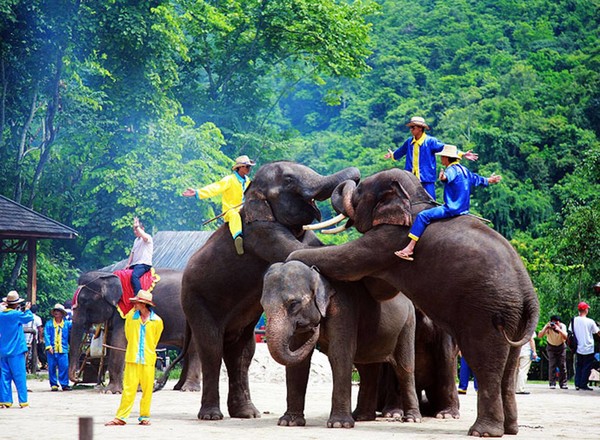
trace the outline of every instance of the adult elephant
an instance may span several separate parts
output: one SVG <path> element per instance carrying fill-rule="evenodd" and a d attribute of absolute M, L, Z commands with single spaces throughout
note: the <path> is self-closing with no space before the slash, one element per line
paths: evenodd
<path fill-rule="evenodd" d="M 245 195 L 244 206 L 240 212 L 243 224 L 245 254 L 237 255 L 227 225 L 222 225 L 190 259 L 183 273 L 182 290 L 182 304 L 200 354 L 202 369 L 202 398 L 198 418 L 206 420 L 219 420 L 224 417 L 220 409 L 219 384 L 221 361 L 225 363 L 229 377 L 228 409 L 230 417 L 245 418 L 261 417 L 251 400 L 248 379 L 248 369 L 255 350 L 254 327 L 262 312 L 260 301 L 263 284 L 263 275 L 272 263 L 283 261 L 294 250 L 321 244 L 312 232 L 303 230 L 302 225 L 321 219 L 321 214 L 313 201 L 328 199 L 336 186 L 346 180 L 359 181 L 360 174 L 356 168 L 349 168 L 329 176 L 322 176 L 306 166 L 294 162 L 280 161 L 266 164 L 259 169 Z"/>
<path fill-rule="evenodd" d="M 420 422 L 421 418 L 415 387 L 414 369 L 415 365 L 415 311 L 412 302 L 402 294 L 384 302 L 378 302 L 369 295 L 361 283 L 329 282 L 315 269 L 296 261 L 287 263 L 277 263 L 271 266 L 265 275 L 261 303 L 267 317 L 266 336 L 270 353 L 276 361 L 286 366 L 287 401 L 288 408 L 277 424 L 288 426 L 305 426 L 304 407 L 312 353 L 317 343 L 330 360 L 333 377 L 332 406 L 327 426 L 337 428 L 352 428 L 355 420 L 375 420 L 377 384 L 380 364 L 386 362 L 393 366 L 399 386 L 399 400 L 404 421 Z M 360 375 L 361 383 L 356 411 L 351 413 L 352 364 L 357 366 Z"/>
<path fill-rule="evenodd" d="M 350 217 L 350 222 L 363 234 L 360 238 L 339 246 L 300 250 L 291 254 L 287 260 L 299 260 L 308 265 L 316 265 L 327 278 L 350 281 L 372 276 L 385 281 L 404 293 L 435 322 L 454 337 L 477 378 L 479 386 L 477 419 L 468 431 L 471 436 L 499 436 L 518 433 L 514 378 L 520 347 L 529 340 L 539 317 L 539 303 L 531 281 L 519 256 L 507 240 L 498 233 L 472 216 L 464 216 L 433 222 L 421 237 L 413 263 L 394 256 L 394 251 L 406 246 L 408 228 L 417 212 L 433 206 L 433 202 L 414 175 L 402 170 L 393 169 L 374 174 L 360 183 L 346 182 L 337 189 L 332 201 L 337 211 Z"/>
<path fill-rule="evenodd" d="M 108 323 L 107 344 L 113 347 L 126 348 L 124 321 L 117 309 L 117 304 L 122 295 L 121 280 L 111 272 L 93 271 L 82 274 L 77 282 L 80 288 L 77 298 L 77 303 L 73 310 L 73 324 L 70 337 L 69 374 L 71 381 L 78 383 L 77 370 L 81 352 L 81 342 L 93 324 Z M 158 315 L 163 319 L 164 329 L 160 341 L 160 345 L 182 347 L 185 334 L 185 316 L 182 309 L 180 296 L 182 272 L 168 269 L 157 269 L 160 280 L 153 289 L 153 297 Z M 200 391 L 200 372 L 199 357 L 196 350 L 192 349 L 188 353 L 180 379 L 173 389 L 185 391 Z M 108 357 L 109 382 L 104 391 L 110 393 L 122 393 L 122 388 L 125 351 L 110 349 Z"/>

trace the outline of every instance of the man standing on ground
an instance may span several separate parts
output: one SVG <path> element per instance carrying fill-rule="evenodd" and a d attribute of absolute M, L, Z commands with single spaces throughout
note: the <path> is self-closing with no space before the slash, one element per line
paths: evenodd
<path fill-rule="evenodd" d="M 565 342 L 567 338 L 567 329 L 565 324 L 560 321 L 560 316 L 552 315 L 550 320 L 538 334 L 539 339 L 545 335 L 547 338 L 547 347 L 546 349 L 549 363 L 548 368 L 548 376 L 550 389 L 556 389 L 556 374 L 557 368 L 559 373 L 559 385 L 561 389 L 568 389 L 567 383 L 566 360 L 566 346 Z"/>
<path fill-rule="evenodd" d="M 69 368 L 69 345 L 70 333 L 72 326 L 72 321 L 66 319 L 67 312 L 62 304 L 57 303 L 51 311 L 53 319 L 46 322 L 44 334 L 47 356 L 49 381 L 51 387 L 51 391 L 58 391 L 59 382 L 63 391 L 70 391 L 68 370 Z"/>
<path fill-rule="evenodd" d="M 593 390 L 588 385 L 588 381 L 591 371 L 594 359 L 594 334 L 600 336 L 600 330 L 594 321 L 587 317 L 590 307 L 587 303 L 581 301 L 578 305 L 579 316 L 574 318 L 571 330 L 577 339 L 575 382 L 575 386 L 577 390 Z"/>

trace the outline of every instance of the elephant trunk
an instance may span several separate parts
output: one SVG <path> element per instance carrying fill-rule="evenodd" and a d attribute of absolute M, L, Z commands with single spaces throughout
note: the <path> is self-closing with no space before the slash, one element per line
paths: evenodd
<path fill-rule="evenodd" d="M 354 167 L 349 167 L 331 175 L 323 177 L 323 181 L 319 182 L 317 186 L 318 190 L 314 195 L 314 199 L 322 201 L 328 199 L 332 194 L 335 188 L 341 183 L 347 181 L 352 181 L 356 183 L 360 180 L 360 171 Z"/>
<path fill-rule="evenodd" d="M 81 382 L 78 369 L 78 364 L 81 353 L 81 346 L 84 335 L 88 329 L 85 325 L 79 322 L 78 323 L 74 315 L 70 336 L 69 347 L 69 379 L 75 383 Z"/>
<path fill-rule="evenodd" d="M 293 324 L 284 312 L 278 312 L 274 314 L 267 313 L 266 338 L 269 351 L 274 360 L 279 363 L 286 366 L 293 366 L 302 362 L 313 350 L 319 337 L 319 325 L 311 330 L 312 334 L 301 346 L 294 350 L 291 347 L 294 341 L 295 333 Z"/>

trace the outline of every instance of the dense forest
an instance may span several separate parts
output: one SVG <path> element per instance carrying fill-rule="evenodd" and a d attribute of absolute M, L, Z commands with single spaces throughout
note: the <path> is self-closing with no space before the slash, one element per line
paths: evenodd
<path fill-rule="evenodd" d="M 591 303 L 593 316 L 599 318 L 600 303 L 591 286 L 600 281 L 600 3 L 592 0 L 443 0 L 404 1 L 282 0 L 88 0 L 0 0 L 0 193 L 78 230 L 79 239 L 39 243 L 38 292 L 42 308 L 72 296 L 78 274 L 127 257 L 133 238 L 130 227 L 134 214 L 142 218 L 149 231 L 215 229 L 220 223 L 200 224 L 220 212 L 219 200 L 198 202 L 180 197 L 183 188 L 207 184 L 230 172 L 232 158 L 245 153 L 261 164 L 281 159 L 301 162 L 324 174 L 357 165 L 363 176 L 400 164 L 384 160 L 383 155 L 410 135 L 405 124 L 412 115 L 424 116 L 438 139 L 479 153 L 480 159 L 467 165 L 481 175 L 502 174 L 502 183 L 473 195 L 472 211 L 492 221 L 492 226 L 510 240 L 522 257 L 535 284 L 542 306 L 542 320 L 554 313 L 569 317 L 580 299 Z M 15 254 L 0 254 L 0 290 L 25 289 L 26 265 Z M 354 231 L 329 240 L 336 243 L 357 237 Z M 332 212 L 324 203 L 325 217 Z"/>

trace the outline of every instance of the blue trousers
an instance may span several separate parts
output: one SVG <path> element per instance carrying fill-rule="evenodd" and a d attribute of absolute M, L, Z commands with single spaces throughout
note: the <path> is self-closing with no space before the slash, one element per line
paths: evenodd
<path fill-rule="evenodd" d="M 435 184 L 434 182 L 421 182 L 421 184 L 426 191 L 430 194 L 434 201 L 435 199 L 436 201 Z"/>
<path fill-rule="evenodd" d="M 13 403 L 12 390 L 12 382 L 14 382 L 16 387 L 20 406 L 28 406 L 28 401 L 26 375 L 26 353 L 18 355 L 5 357 L 0 358 L 0 403 L 11 407 Z"/>
<path fill-rule="evenodd" d="M 575 376 L 574 380 L 576 388 L 588 388 L 588 381 L 591 371 L 593 364 L 594 358 L 594 354 L 588 354 L 584 355 L 577 353 L 576 356 L 576 361 Z"/>
<path fill-rule="evenodd" d="M 143 264 L 137 264 L 130 267 L 133 271 L 131 275 L 131 283 L 133 290 L 134 296 L 141 290 L 141 284 L 140 279 L 144 274 L 150 270 L 152 266 Z"/>
<path fill-rule="evenodd" d="M 461 362 L 459 378 L 459 384 L 458 389 L 467 391 L 470 377 L 473 377 L 474 386 L 475 390 L 478 390 L 478 386 L 477 381 L 471 369 L 468 365 L 464 358 L 465 357 L 461 357 Z"/>
<path fill-rule="evenodd" d="M 410 239 L 418 240 L 421 236 L 428 225 L 430 224 L 432 220 L 436 220 L 454 217 L 459 215 L 449 209 L 446 205 L 443 205 L 422 211 L 418 213 L 408 235 Z"/>
<path fill-rule="evenodd" d="M 59 386 L 59 382 L 62 388 L 69 386 L 69 379 L 68 372 L 69 366 L 68 353 L 56 353 L 50 354 L 48 351 L 47 355 L 48 371 L 50 386 Z"/>

